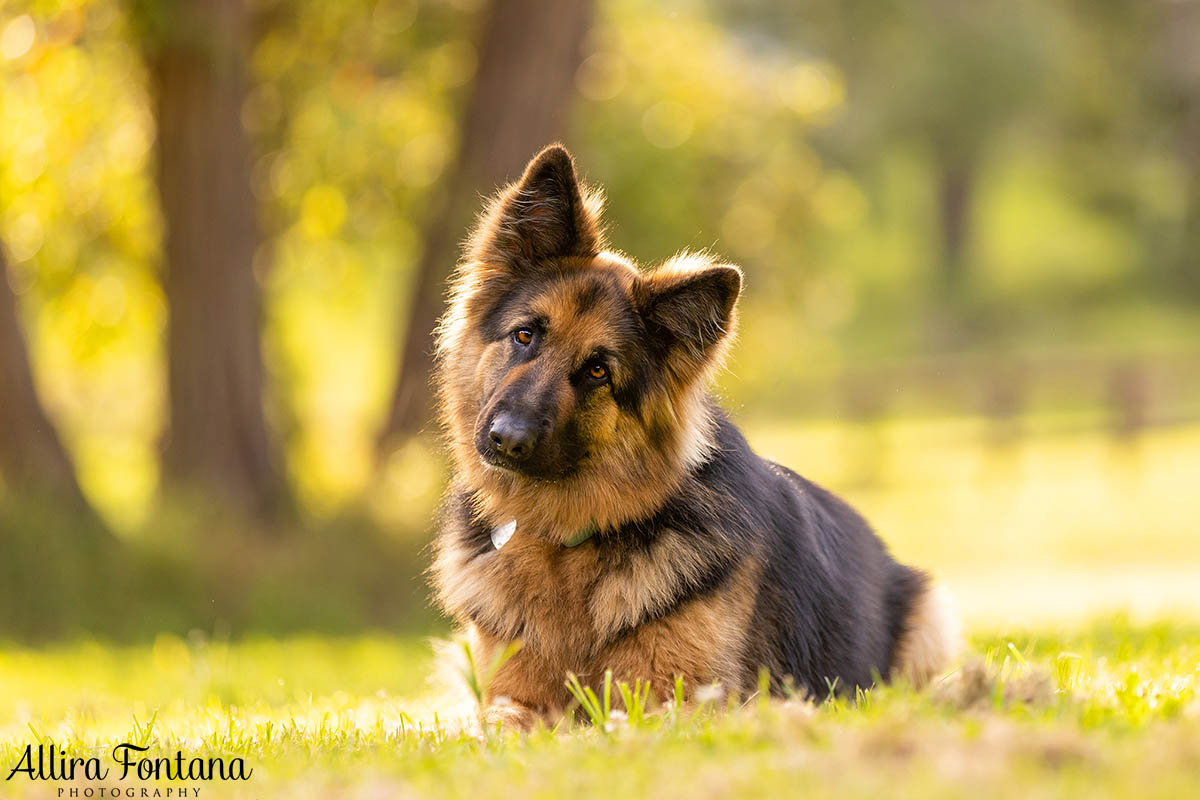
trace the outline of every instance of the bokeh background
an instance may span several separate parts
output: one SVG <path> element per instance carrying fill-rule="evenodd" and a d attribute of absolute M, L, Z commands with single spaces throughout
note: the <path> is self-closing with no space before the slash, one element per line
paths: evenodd
<path fill-rule="evenodd" d="M 869 517 L 899 556 L 941 574 L 974 624 L 1084 617 L 1115 609 L 1133 616 L 1200 611 L 1200 54 L 1200 5 L 1182 0 L 667 0 L 0 0 L 0 526 L 0 638 L 41 639 L 84 633 L 126 639 L 193 630 L 222 633 L 428 629 L 438 623 L 421 575 L 448 469 L 429 413 L 429 335 L 460 240 L 481 200 L 555 138 L 570 145 L 587 180 L 605 187 L 612 244 L 647 266 L 683 248 L 709 248 L 747 271 L 740 337 L 719 390 L 758 450 L 845 495 Z"/>

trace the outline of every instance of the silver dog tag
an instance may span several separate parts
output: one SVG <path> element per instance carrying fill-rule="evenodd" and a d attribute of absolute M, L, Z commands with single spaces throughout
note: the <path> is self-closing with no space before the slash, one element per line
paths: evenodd
<path fill-rule="evenodd" d="M 515 532 L 517 523 L 514 519 L 494 529 L 491 535 L 491 540 L 494 546 L 497 550 L 501 549 L 509 540 Z"/>

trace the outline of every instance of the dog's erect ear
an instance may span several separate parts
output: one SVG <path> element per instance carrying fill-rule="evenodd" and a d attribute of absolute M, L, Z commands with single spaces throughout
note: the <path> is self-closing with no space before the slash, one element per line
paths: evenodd
<path fill-rule="evenodd" d="M 634 300 L 651 336 L 653 346 L 678 375 L 692 374 L 718 360 L 735 326 L 734 307 L 743 283 L 739 268 L 727 265 L 715 265 L 707 258 L 682 255 L 638 281 L 634 288 Z"/>
<path fill-rule="evenodd" d="M 505 189 L 484 216 L 471 244 L 469 255 L 472 261 L 528 266 L 550 259 L 572 256 L 588 257 L 597 254 L 602 246 L 597 218 L 600 198 L 585 191 L 577 179 L 572 157 L 563 146 L 555 144 L 544 149 L 528 164 L 520 180 Z"/>

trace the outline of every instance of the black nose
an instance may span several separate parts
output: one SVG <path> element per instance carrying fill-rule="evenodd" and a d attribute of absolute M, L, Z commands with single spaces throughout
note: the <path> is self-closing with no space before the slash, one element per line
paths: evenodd
<path fill-rule="evenodd" d="M 538 433 L 536 426 L 530 422 L 516 417 L 506 412 L 502 412 L 495 417 L 490 427 L 489 438 L 496 450 L 514 460 L 520 461 L 529 457 L 537 443 Z"/>

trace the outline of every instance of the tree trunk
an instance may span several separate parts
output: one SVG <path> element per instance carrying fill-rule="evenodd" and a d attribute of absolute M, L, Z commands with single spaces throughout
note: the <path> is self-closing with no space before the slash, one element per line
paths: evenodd
<path fill-rule="evenodd" d="M 165 442 L 164 473 L 169 485 L 212 494 L 256 515 L 275 511 L 285 495 L 265 424 L 262 402 L 263 369 L 260 348 L 260 291 L 251 267 L 258 241 L 254 198 L 250 186 L 250 151 L 240 118 L 247 87 L 246 63 L 250 20 L 242 0 L 178 0 L 159 12 L 157 37 L 146 36 L 157 126 L 157 177 L 165 223 L 165 290 L 169 315 L 167 336 L 170 428 Z"/>
<path fill-rule="evenodd" d="M 1193 104 L 1181 125 L 1184 134 L 1181 146 L 1181 157 L 1184 167 L 1185 199 L 1184 215 L 1179 247 L 1173 259 L 1172 288 L 1193 300 L 1200 299 L 1200 113 Z M 1200 102 L 1200 92 L 1196 99 Z"/>
<path fill-rule="evenodd" d="M 1155 84 L 1160 116 L 1153 124 L 1164 129 L 1171 128 L 1175 137 L 1184 192 L 1181 224 L 1175 250 L 1169 253 L 1161 276 L 1169 292 L 1193 301 L 1200 299 L 1200 166 L 1200 56 L 1195 45 L 1200 33 L 1200 4 L 1164 2 L 1151 4 L 1154 24 L 1146 41 L 1147 66 L 1155 77 Z"/>
<path fill-rule="evenodd" d="M 0 251 L 0 476 L 15 494 L 24 493 L 61 499 L 80 509 L 89 508 L 79 487 L 71 461 L 41 405 L 36 393 L 24 339 L 19 325 L 16 299 L 8 284 L 5 260 Z"/>
<path fill-rule="evenodd" d="M 969 239 L 974 185 L 974 170 L 967 164 L 942 164 L 939 169 L 938 180 L 938 193 L 942 246 L 942 270 L 940 276 L 940 288 L 946 295 L 953 296 L 960 293 L 966 278 L 966 251 Z"/>
<path fill-rule="evenodd" d="M 582 57 L 582 42 L 592 19 L 594 0 L 493 0 L 487 12 L 480 42 L 477 73 L 461 125 L 456 164 L 425 231 L 423 252 L 417 267 L 400 352 L 398 376 L 389 416 L 381 436 L 381 445 L 416 432 L 430 420 L 432 406 L 432 332 L 444 306 L 445 282 L 456 260 L 456 251 L 481 198 L 518 175 L 534 152 L 565 133 L 574 78 Z"/>

